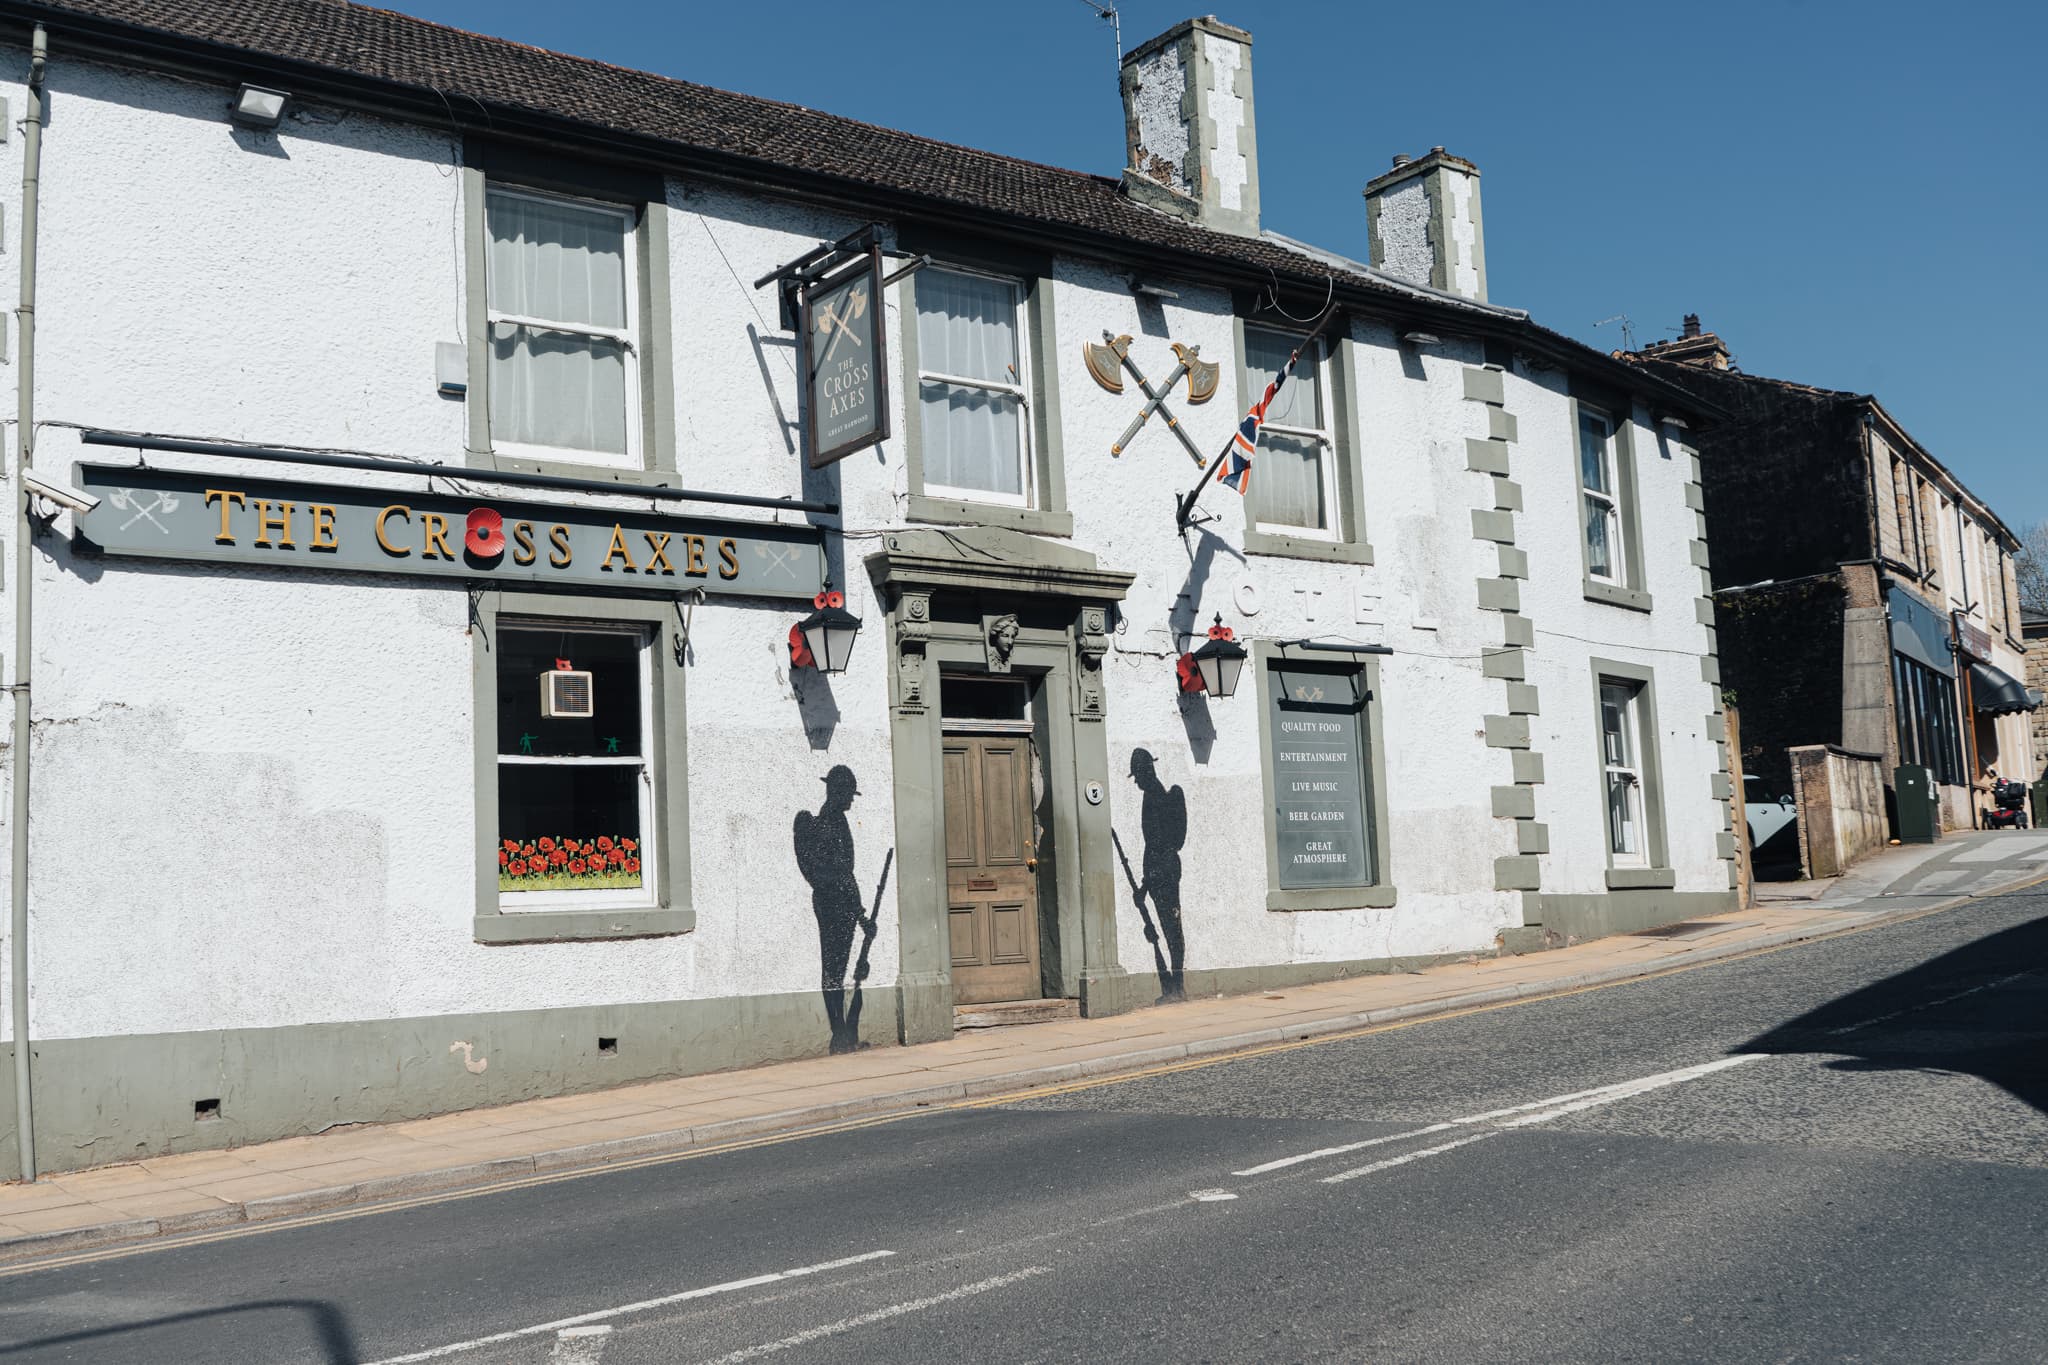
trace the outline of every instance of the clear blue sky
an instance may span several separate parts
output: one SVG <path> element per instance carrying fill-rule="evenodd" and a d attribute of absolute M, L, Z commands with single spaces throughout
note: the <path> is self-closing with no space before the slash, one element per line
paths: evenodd
<path fill-rule="evenodd" d="M 1271 228 L 1363 259 L 1366 249 L 1361 186 L 1396 154 L 1442 145 L 1482 167 L 1490 295 L 1596 347 L 1620 346 L 1620 324 L 1592 324 L 1625 313 L 1640 344 L 1674 333 L 1689 310 L 1722 335 L 1746 371 L 1875 395 L 2014 528 L 2048 518 L 2048 427 L 2040 402 L 2048 250 L 2048 6 L 2035 1 L 1901 3 L 1897 0 L 1732 0 L 1704 5 L 1467 0 L 1456 5 L 1287 0 L 1124 0 L 1126 48 L 1202 11 L 1253 31 L 1263 222 Z M 1049 163 L 1114 175 L 1124 157 L 1111 31 L 1079 0 L 560 4 L 560 0 L 384 0 L 421 17 Z"/>

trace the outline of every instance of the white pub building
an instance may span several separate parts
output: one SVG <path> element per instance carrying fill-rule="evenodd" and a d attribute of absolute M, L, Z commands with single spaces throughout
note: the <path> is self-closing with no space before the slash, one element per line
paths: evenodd
<path fill-rule="evenodd" d="M 0 661 L 12 699 L 0 1173 L 75 1167 L 837 1050 L 924 1043 L 970 1023 L 1116 1011 L 1624 933 L 1733 907 L 1733 838 L 1696 455 L 1700 402 L 1489 300 L 1478 168 L 1437 148 L 1366 183 L 1356 239 L 1316 248 L 1262 229 L 1251 35 L 1209 18 L 1182 23 L 1124 58 L 1127 167 L 1108 176 L 1052 168 L 325 0 L 0 2 L 0 201 L 8 538 Z M 1235 455 L 1231 436 L 1291 355 L 1297 363 Z"/>

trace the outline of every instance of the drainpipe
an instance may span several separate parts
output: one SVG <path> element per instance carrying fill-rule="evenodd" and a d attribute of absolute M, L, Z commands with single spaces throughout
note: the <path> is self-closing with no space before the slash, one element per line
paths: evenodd
<path fill-rule="evenodd" d="M 30 466 L 34 444 L 34 321 L 39 173 L 44 110 L 42 98 L 48 39 L 41 23 L 34 27 L 25 119 L 18 318 L 18 455 L 15 497 L 15 622 L 12 741 L 10 983 L 18 1155 L 21 1179 L 36 1180 L 30 1046 L 28 873 L 29 841 L 31 587 L 33 564 L 30 552 L 31 529 L 26 481 L 20 477 Z"/>

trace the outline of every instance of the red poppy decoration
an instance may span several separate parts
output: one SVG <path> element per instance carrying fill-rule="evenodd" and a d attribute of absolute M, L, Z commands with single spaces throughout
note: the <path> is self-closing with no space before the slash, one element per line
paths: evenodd
<path fill-rule="evenodd" d="M 1176 668 L 1181 690 L 1187 693 L 1201 693 L 1206 690 L 1197 664 L 1191 654 L 1183 653 L 1178 658 Z"/>
<path fill-rule="evenodd" d="M 800 625 L 791 625 L 788 638 L 791 657 L 791 662 L 794 667 L 806 668 L 815 666 L 815 660 L 805 639 Z"/>
<path fill-rule="evenodd" d="M 471 509 L 467 515 L 464 544 L 467 551 L 478 558 L 495 559 L 502 555 L 506 546 L 502 514 L 488 506 Z"/>

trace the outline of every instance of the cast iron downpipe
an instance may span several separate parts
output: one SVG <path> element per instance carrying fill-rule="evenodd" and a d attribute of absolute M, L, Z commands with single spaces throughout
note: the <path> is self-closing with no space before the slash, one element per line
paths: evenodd
<path fill-rule="evenodd" d="M 32 571 L 29 494 L 23 474 L 30 468 L 34 444 L 34 321 L 39 178 L 47 36 L 40 22 L 34 28 L 25 115 L 18 318 L 17 461 L 15 499 L 15 624 L 13 693 L 10 894 L 10 985 L 17 1147 L 21 1180 L 36 1180 L 30 1036 L 28 927 L 29 793 L 31 736 L 30 676 Z"/>

